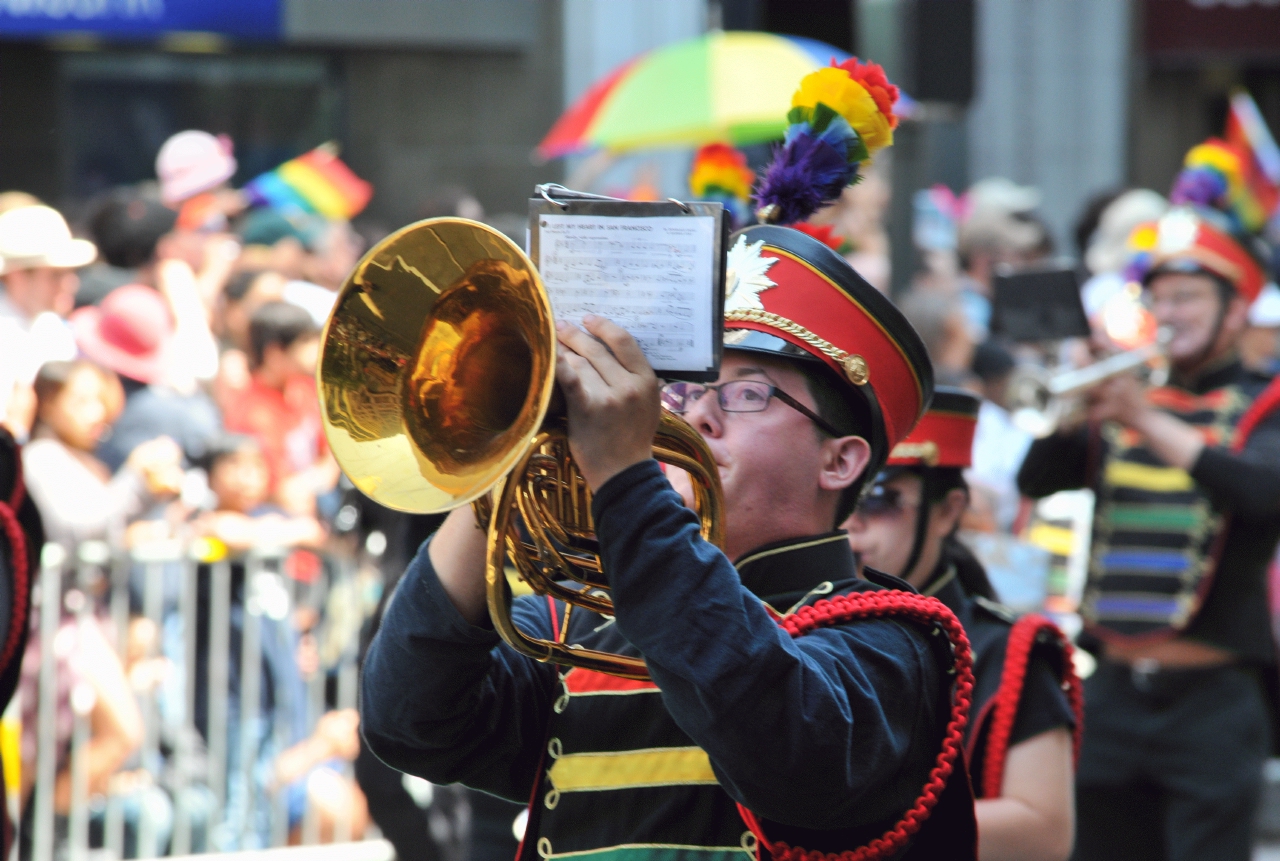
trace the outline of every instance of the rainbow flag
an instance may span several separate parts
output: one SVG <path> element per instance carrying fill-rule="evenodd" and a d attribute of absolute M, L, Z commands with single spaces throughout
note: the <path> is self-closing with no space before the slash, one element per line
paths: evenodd
<path fill-rule="evenodd" d="M 285 213 L 296 212 L 320 215 L 330 219 L 350 219 L 365 208 L 373 194 L 372 185 L 356 176 L 338 157 L 336 145 L 324 144 L 250 181 L 243 190 L 249 198 L 251 205 L 272 207 Z"/>
<path fill-rule="evenodd" d="M 1254 100 L 1247 91 L 1240 89 L 1231 94 L 1224 138 L 1242 155 L 1242 182 L 1261 211 L 1264 222 L 1280 213 L 1280 150 Z"/>

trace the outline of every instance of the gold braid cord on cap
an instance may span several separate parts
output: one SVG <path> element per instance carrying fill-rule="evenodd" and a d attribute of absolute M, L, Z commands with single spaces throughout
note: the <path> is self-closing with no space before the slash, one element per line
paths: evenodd
<path fill-rule="evenodd" d="M 936 443 L 931 441 L 916 443 L 903 442 L 896 445 L 891 452 L 890 458 L 909 459 L 920 459 L 927 466 L 935 466 L 939 459 L 939 449 Z"/>
<path fill-rule="evenodd" d="M 796 323 L 784 317 L 770 312 L 753 309 L 738 309 L 725 312 L 725 322 L 747 322 L 767 325 L 794 336 L 802 340 L 839 364 L 846 376 L 852 384 L 860 386 L 866 384 L 869 378 L 869 367 L 861 355 L 848 353 Z"/>

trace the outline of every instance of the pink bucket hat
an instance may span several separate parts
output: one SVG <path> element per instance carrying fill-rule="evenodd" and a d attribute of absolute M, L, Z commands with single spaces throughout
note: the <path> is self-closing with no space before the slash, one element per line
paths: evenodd
<path fill-rule="evenodd" d="M 149 384 L 162 379 L 169 346 L 174 332 L 172 317 L 165 301 L 154 289 L 141 285 L 125 285 L 110 292 L 97 307 L 88 306 L 75 311 L 69 319 L 78 347 L 88 358 L 126 377 Z"/>
<path fill-rule="evenodd" d="M 206 131 L 188 130 L 172 135 L 162 146 L 156 158 L 156 172 L 160 182 L 162 202 L 171 208 L 196 195 L 214 188 L 229 180 L 236 171 L 237 163 L 232 154 L 233 148 L 231 139 L 225 135 L 214 136 Z"/>

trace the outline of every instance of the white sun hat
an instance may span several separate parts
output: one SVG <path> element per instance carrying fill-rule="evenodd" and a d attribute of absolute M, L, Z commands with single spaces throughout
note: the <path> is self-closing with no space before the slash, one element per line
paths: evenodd
<path fill-rule="evenodd" d="M 1134 229 L 1144 223 L 1158 221 L 1170 208 L 1168 201 L 1159 193 L 1146 189 L 1132 189 L 1121 194 L 1103 210 L 1096 229 L 1085 253 L 1085 262 L 1091 273 L 1116 272 L 1122 271 L 1134 254 L 1133 248 L 1129 246 L 1128 241 Z"/>
<path fill-rule="evenodd" d="M 1250 307 L 1248 315 L 1248 321 L 1252 326 L 1265 328 L 1280 327 L 1280 288 L 1273 282 L 1268 282 L 1262 289 L 1257 298 Z"/>
<path fill-rule="evenodd" d="M 187 130 L 171 136 L 161 147 L 156 159 L 156 173 L 160 182 L 162 203 L 173 208 L 193 196 L 217 187 L 231 178 L 237 169 L 237 163 L 232 154 L 233 148 L 231 139 L 225 135 L 215 136 L 205 131 Z"/>
<path fill-rule="evenodd" d="M 65 220 L 59 212 L 46 205 L 20 207 L 0 214 L 0 275 L 20 270 L 45 267 L 62 268 L 77 268 L 91 263 L 97 257 L 97 247 L 87 240 L 74 238 Z"/>

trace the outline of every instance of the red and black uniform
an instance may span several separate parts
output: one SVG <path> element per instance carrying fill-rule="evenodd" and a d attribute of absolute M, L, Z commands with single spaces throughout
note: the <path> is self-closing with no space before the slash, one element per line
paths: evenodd
<path fill-rule="evenodd" d="M 965 744 L 966 758 L 976 799 L 1002 796 L 1003 768 L 1009 749 L 1044 732 L 1062 727 L 1081 730 L 1082 694 L 1070 660 L 1071 646 L 1051 620 L 1035 614 L 1020 617 L 991 599 L 967 593 L 961 584 L 978 578 L 977 572 L 962 573 L 965 569 L 981 565 L 958 541 L 947 541 L 943 560 L 921 593 L 938 598 L 954 612 L 967 633 L 973 650 L 975 686 Z"/>
<path fill-rule="evenodd" d="M 1072 668 L 1070 643 L 1051 621 L 1034 613 L 1020 618 L 997 602 L 980 562 L 953 536 L 944 540 L 941 558 L 920 592 L 938 598 L 951 609 L 967 632 L 973 652 L 975 684 L 970 721 L 966 731 L 966 758 L 976 798 L 990 798 L 1002 795 L 1003 768 L 1008 749 L 1043 732 L 1060 727 L 1075 728 L 1078 740 L 1082 702 L 1080 683 Z M 922 503 L 917 511 L 915 543 L 904 571 L 910 572 L 919 560 L 929 515 L 929 503 L 951 487 L 964 484 L 960 471 L 971 465 L 973 441 L 981 399 L 964 390 L 939 387 L 929 410 L 909 435 L 893 449 L 880 482 L 906 470 L 922 477 Z"/>
<path fill-rule="evenodd" d="M 492 628 L 466 624 L 453 606 L 422 549 L 401 581 L 364 663 L 362 730 L 371 749 L 388 764 L 439 783 L 458 782 L 532 806 L 522 858 L 663 861 L 795 860 L 813 851 L 846 859 L 976 857 L 976 825 L 962 750 L 970 684 L 967 641 L 953 614 L 939 601 L 860 580 L 844 533 L 797 536 L 731 560 L 701 537 L 698 522 L 651 459 L 621 471 L 595 492 L 591 509 L 616 615 L 608 619 L 539 598 L 517 599 L 512 612 L 520 629 L 547 639 L 568 624 L 568 642 L 643 657 L 652 681 L 640 683 L 537 663 L 501 643 Z M 743 230 L 730 254 L 725 349 L 759 352 L 821 370 L 837 379 L 843 396 L 860 403 L 875 470 L 924 410 L 932 393 L 931 370 L 922 344 L 900 313 L 830 248 L 796 230 L 770 226 Z"/>

